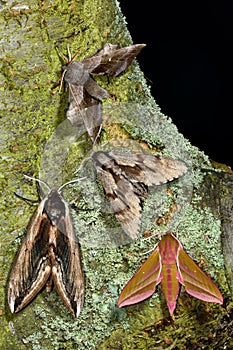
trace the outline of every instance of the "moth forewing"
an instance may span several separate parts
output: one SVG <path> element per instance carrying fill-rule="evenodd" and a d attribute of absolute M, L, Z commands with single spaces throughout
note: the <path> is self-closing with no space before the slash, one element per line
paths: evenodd
<path fill-rule="evenodd" d="M 93 75 L 102 75 L 106 74 L 110 76 L 117 76 L 122 72 L 131 64 L 133 60 L 140 52 L 146 45 L 144 44 L 136 44 L 121 48 L 117 44 L 106 43 L 102 49 L 98 51 L 90 57 L 85 59 L 82 61 L 89 70 Z"/>
<path fill-rule="evenodd" d="M 161 180 L 163 184 L 164 178 L 168 181 L 171 181 L 185 174 L 187 171 L 188 170 L 186 165 L 183 161 L 175 160 L 168 158 L 157 158 L 158 160 L 158 173 L 160 173 L 162 178 Z"/>
<path fill-rule="evenodd" d="M 184 285 L 186 292 L 192 296 L 204 301 L 209 302 L 213 302 L 221 304 L 223 303 L 223 298 L 218 288 L 212 281 L 199 267 L 183 249 L 181 245 L 180 247 L 178 257 L 178 268 L 180 275 L 180 280 L 179 278 L 180 283 Z"/>
<path fill-rule="evenodd" d="M 78 316 L 83 303 L 84 293 L 84 283 L 78 242 L 73 227 L 69 209 L 67 204 L 58 190 L 51 190 L 47 196 L 41 201 L 32 218 L 28 226 L 27 231 L 15 260 L 10 274 L 8 292 L 8 301 L 11 312 L 17 312 L 24 308 L 39 292 L 45 285 L 47 281 L 51 282 L 52 279 L 64 303 L 74 316 Z"/>
<path fill-rule="evenodd" d="M 69 209 L 67 204 L 65 203 L 66 211 L 65 209 L 66 216 L 62 219 L 63 223 L 60 226 L 65 228 L 66 235 L 65 233 L 60 231 L 58 226 L 56 237 L 56 254 L 54 264 L 52 268 L 52 274 L 54 283 L 58 292 L 62 299 L 64 303 L 70 311 L 74 316 L 78 317 L 82 307 L 84 298 L 84 278 L 82 270 L 81 261 L 80 251 L 78 242 L 77 238 L 75 234 Z"/>
<path fill-rule="evenodd" d="M 98 134 L 102 124 L 102 117 L 101 104 L 100 99 L 109 97 L 107 91 L 103 89 L 90 77 L 84 86 L 76 84 L 71 84 L 68 80 L 69 86 L 69 107 L 67 111 L 67 117 L 70 121 L 73 126 L 78 128 L 80 135 L 87 131 L 89 135 L 93 142 L 94 142 Z"/>
<path fill-rule="evenodd" d="M 46 198 L 41 201 L 41 202 L 35 212 L 28 226 L 26 234 L 22 241 L 20 248 L 13 263 L 9 279 L 8 292 L 8 301 L 10 309 L 12 313 L 20 311 L 23 308 L 36 296 L 46 283 L 51 271 L 49 260 L 47 253 L 48 247 L 48 241 L 50 226 L 50 222 L 44 212 L 43 214 L 44 205 Z M 43 257 L 43 260 L 39 257 Z"/>
<path fill-rule="evenodd" d="M 156 285 L 160 283 L 162 278 L 162 273 L 161 275 L 162 268 L 161 259 L 158 247 L 157 247 L 143 264 L 128 282 L 121 292 L 118 301 L 118 307 L 128 306 L 142 301 L 148 298 L 154 294 L 156 287 Z"/>
<path fill-rule="evenodd" d="M 110 202 L 110 205 L 123 229 L 128 236 L 133 239 L 137 237 L 140 225 L 141 211 L 141 201 L 148 196 L 148 186 L 164 184 L 183 175 L 187 172 L 187 168 L 184 162 L 167 158 L 162 158 L 151 155 L 144 154 L 128 153 L 109 151 L 99 151 L 92 154 L 92 158 L 95 169 L 104 189 L 104 191 Z"/>

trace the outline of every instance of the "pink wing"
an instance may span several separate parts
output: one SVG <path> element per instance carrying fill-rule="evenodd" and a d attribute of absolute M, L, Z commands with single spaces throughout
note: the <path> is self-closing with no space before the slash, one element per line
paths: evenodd
<path fill-rule="evenodd" d="M 156 285 L 160 283 L 162 277 L 161 274 L 161 261 L 159 251 L 157 247 L 135 274 L 129 281 L 124 288 L 121 293 L 118 300 L 118 306 L 121 307 L 134 304 L 144 300 L 151 296 L 155 291 Z"/>
<path fill-rule="evenodd" d="M 189 256 L 183 249 L 180 244 L 177 261 L 178 272 L 178 279 L 180 283 L 184 285 L 186 292 L 192 296 L 204 301 L 209 302 L 213 302 L 221 304 L 223 303 L 223 298 L 219 290 L 215 284 L 211 280 L 197 265 Z"/>

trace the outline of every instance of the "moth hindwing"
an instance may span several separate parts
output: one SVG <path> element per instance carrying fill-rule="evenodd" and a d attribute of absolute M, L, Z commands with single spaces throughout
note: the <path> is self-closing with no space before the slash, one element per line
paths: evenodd
<path fill-rule="evenodd" d="M 73 126 L 78 127 L 79 131 L 83 132 L 83 125 L 93 142 L 95 141 L 99 133 L 102 123 L 101 100 L 108 97 L 107 91 L 99 86 L 90 75 L 102 75 L 106 74 L 110 76 L 117 76 L 129 66 L 134 58 L 136 57 L 145 45 L 144 44 L 132 45 L 127 47 L 121 48 L 117 45 L 106 43 L 103 48 L 91 56 L 80 62 L 76 61 L 74 62 L 70 61 L 66 67 L 64 67 L 64 79 L 69 85 L 69 107 L 67 113 L 67 118 L 69 119 Z"/>
<path fill-rule="evenodd" d="M 65 305 L 74 316 L 78 317 L 83 304 L 84 294 L 84 279 L 82 270 L 79 246 L 74 230 L 70 213 L 69 208 L 67 204 L 58 190 L 50 190 L 49 194 L 40 202 L 28 226 L 26 233 L 12 267 L 9 280 L 8 293 L 8 301 L 10 309 L 12 313 L 17 312 L 24 308 L 40 291 L 46 284 L 49 285 L 53 282 L 57 290 Z"/>
<path fill-rule="evenodd" d="M 131 153 L 111 152 L 99 151 L 93 153 L 92 157 L 95 169 L 104 189 L 104 191 L 110 202 L 110 206 L 114 212 L 116 217 L 126 234 L 133 239 L 137 236 L 140 224 L 141 212 L 141 201 L 148 195 L 148 186 L 164 184 L 181 176 L 187 172 L 187 168 L 184 162 L 167 158 L 162 158 L 151 155 Z"/>

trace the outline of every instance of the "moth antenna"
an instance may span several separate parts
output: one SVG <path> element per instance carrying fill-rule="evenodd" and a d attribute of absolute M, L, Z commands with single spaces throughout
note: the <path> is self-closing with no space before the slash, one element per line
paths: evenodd
<path fill-rule="evenodd" d="M 84 180 L 85 178 L 86 180 L 86 177 L 82 177 L 82 178 L 72 180 L 68 182 L 67 182 L 60 187 L 59 188 L 57 191 L 60 192 L 62 189 L 63 188 L 67 185 L 69 185 L 69 184 Z"/>
<path fill-rule="evenodd" d="M 142 240 L 150 240 L 152 238 L 158 236 L 156 237 L 161 236 L 161 233 L 155 233 L 151 235 L 151 236 L 143 238 Z"/>
<path fill-rule="evenodd" d="M 62 77 L 60 77 L 58 82 L 60 82 L 59 93 L 60 93 L 62 88 L 65 74 L 67 69 L 65 68 L 67 67 L 73 62 L 77 55 L 78 55 L 79 51 L 76 52 L 73 56 L 74 57 L 71 57 L 71 53 L 69 47 L 69 45 L 67 45 L 67 47 L 68 57 L 61 52 L 58 52 L 59 56 L 63 58 L 66 63 L 66 65 L 61 76 Z"/>
<path fill-rule="evenodd" d="M 69 59 L 68 63 L 72 62 L 72 58 L 70 50 L 69 45 L 67 45 L 68 59 Z M 76 57 L 76 56 L 75 55 L 75 57 Z M 74 59 L 74 58 L 73 57 L 73 59 Z"/>
<path fill-rule="evenodd" d="M 71 55 L 70 48 L 69 50 L 69 45 L 67 45 L 67 47 L 68 57 L 61 52 L 59 52 L 59 54 L 64 60 L 67 64 L 68 67 L 74 60 L 77 56 L 79 52 L 79 49 L 72 57 Z"/>
<path fill-rule="evenodd" d="M 67 47 L 68 55 L 69 55 L 69 59 L 70 59 L 68 63 L 70 65 L 74 60 L 77 56 L 79 52 L 79 49 L 71 58 L 71 54 L 69 48 L 70 47 Z"/>
<path fill-rule="evenodd" d="M 66 69 L 63 70 L 65 71 L 63 71 L 61 76 L 59 80 L 60 80 L 59 93 L 61 93 L 61 91 L 63 84 L 64 78 L 66 71 Z"/>
<path fill-rule="evenodd" d="M 55 83 L 52 88 L 53 89 L 54 89 L 59 85 L 60 85 L 59 89 L 59 93 L 60 93 L 62 88 L 65 72 L 65 70 L 64 70 L 61 76 Z M 61 52 L 60 53 L 57 47 L 56 50 L 59 56 L 63 58 L 62 59 L 68 64 L 69 63 L 69 59 Z"/>
<path fill-rule="evenodd" d="M 155 248 L 152 248 L 147 251 L 142 253 L 142 255 L 146 255 L 152 252 L 152 250 L 153 252 Z"/>
<path fill-rule="evenodd" d="M 143 238 L 143 240 L 148 240 L 157 236 L 158 237 L 161 239 L 161 237 L 165 234 L 159 233 L 155 233 L 149 237 Z M 141 254 L 144 255 L 145 255 L 150 253 L 156 248 L 152 248 L 147 251 Z"/>
<path fill-rule="evenodd" d="M 33 177 L 31 177 L 27 175 L 23 174 L 25 178 L 27 178 L 38 182 L 43 185 L 47 188 L 50 193 L 51 189 L 48 185 L 48 184 L 41 180 Z"/>

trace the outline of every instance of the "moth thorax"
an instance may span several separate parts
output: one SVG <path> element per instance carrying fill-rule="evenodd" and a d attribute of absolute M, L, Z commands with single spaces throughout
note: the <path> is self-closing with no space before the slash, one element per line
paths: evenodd
<path fill-rule="evenodd" d="M 72 63 L 71 63 L 69 67 L 68 67 L 64 78 L 67 83 L 80 86 L 84 86 L 90 77 L 88 70 L 86 69 L 85 68 L 84 64 L 83 64 L 80 62 L 74 62 Z"/>
<path fill-rule="evenodd" d="M 51 191 L 46 202 L 45 201 L 44 209 L 53 225 L 58 225 L 58 224 L 62 217 L 65 217 L 66 213 L 66 209 L 64 200 L 63 199 L 60 194 L 56 191 Z"/>

